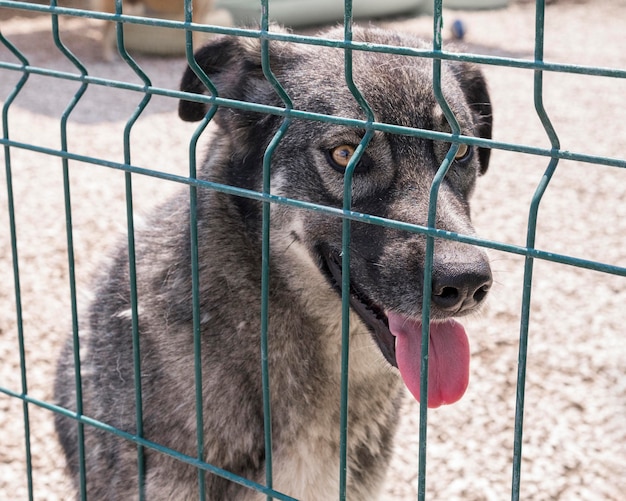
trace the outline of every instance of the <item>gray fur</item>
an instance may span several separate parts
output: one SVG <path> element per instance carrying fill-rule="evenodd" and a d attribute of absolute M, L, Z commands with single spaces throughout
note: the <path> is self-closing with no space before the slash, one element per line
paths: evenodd
<path fill-rule="evenodd" d="M 279 205 L 271 206 L 271 257 L 269 359 L 272 418 L 274 487 L 302 500 L 334 499 L 338 494 L 341 330 L 341 299 L 324 270 L 322 252 L 337 253 L 341 250 L 341 219 Z M 205 461 L 262 484 L 265 464 L 260 358 L 261 207 L 258 202 L 202 189 L 198 191 L 199 272 Z M 144 437 L 195 458 L 196 432 L 188 192 L 184 191 L 155 210 L 144 229 L 137 230 L 136 241 Z M 125 244 L 99 279 L 93 302 L 80 332 L 84 414 L 130 433 L 136 433 L 128 262 Z M 348 497 L 354 500 L 376 499 L 389 461 L 403 387 L 397 371 L 382 355 L 364 321 L 353 311 L 350 316 L 351 334 L 349 382 Z M 353 210 L 425 225 L 430 183 L 449 146 L 423 139 L 376 133 L 354 178 Z M 356 222 L 352 226 L 351 282 L 381 308 L 419 317 L 421 311 L 424 237 Z M 344 176 L 331 167 L 325 152 L 342 144 L 358 145 L 363 131 L 316 122 L 294 120 L 272 158 L 272 193 L 340 208 Z M 380 121 L 449 132 L 432 92 L 431 60 L 372 53 L 354 52 L 355 80 Z M 344 84 L 343 52 L 336 49 L 272 42 L 272 69 L 299 109 L 356 118 L 364 115 Z M 216 116 L 219 129 L 200 171 L 200 178 L 256 190 L 261 190 L 261 160 L 266 146 L 281 123 L 281 118 L 223 107 Z M 259 41 L 222 37 L 200 50 L 196 57 L 223 97 L 283 106 L 261 72 Z M 444 318 L 474 310 L 483 297 L 471 298 L 475 274 L 490 283 L 489 265 L 482 250 L 438 239 L 435 250 L 432 318 Z M 84 429 L 89 500 L 118 500 L 138 497 L 136 445 L 89 426 Z M 443 90 L 466 135 L 491 136 L 491 111 L 485 83 L 477 68 L 461 63 L 444 63 Z M 487 169 L 489 150 L 480 150 L 466 163 L 453 165 L 439 193 L 438 226 L 444 230 L 471 233 L 468 201 L 477 177 Z M 146 499 L 197 499 L 198 470 L 164 454 L 145 449 Z M 72 342 L 68 343 L 60 359 L 55 391 L 60 406 L 76 409 Z M 206 474 L 207 495 L 210 500 L 257 500 L 265 497 L 214 475 Z M 72 477 L 78 476 L 77 430 L 75 421 L 58 415 L 56 424 Z M 418 40 L 372 29 L 355 31 L 355 40 L 420 47 Z M 450 306 L 438 286 L 471 291 L 466 304 Z M 180 115 L 188 121 L 202 118 L 206 110 L 200 103 L 181 102 Z M 200 93 L 205 89 L 189 69 L 182 80 L 182 89 Z M 340 39 L 339 30 L 323 35 Z"/>

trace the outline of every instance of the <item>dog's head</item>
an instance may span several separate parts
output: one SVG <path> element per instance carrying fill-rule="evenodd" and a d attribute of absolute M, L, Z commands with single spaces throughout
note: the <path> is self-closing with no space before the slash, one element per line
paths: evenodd
<path fill-rule="evenodd" d="M 423 291 L 425 236 L 353 221 L 351 233 L 351 306 L 369 330 L 387 361 L 398 368 L 411 392 L 419 399 L 420 383 L 421 311 Z M 464 393 L 468 379 L 469 348 L 464 330 L 453 318 L 477 310 L 491 286 L 491 271 L 485 254 L 481 249 L 445 239 L 436 239 L 432 275 L 429 375 L 429 406 L 455 401 Z M 426 225 L 431 183 L 451 145 L 446 142 L 376 131 L 357 164 L 352 181 L 352 210 L 420 225 Z M 361 129 L 309 120 L 293 120 L 272 155 L 271 190 L 273 194 L 342 208 L 345 167 L 366 132 Z M 433 93 L 432 60 L 423 58 L 353 51 L 353 79 L 379 122 L 443 132 L 452 131 Z M 343 50 L 270 41 L 270 68 L 299 110 L 364 120 L 364 113 L 345 83 Z M 313 212 L 274 206 L 272 216 L 273 242 L 283 242 L 271 251 L 298 282 L 341 292 L 341 220 Z M 262 184 L 262 159 L 267 147 L 283 121 L 283 117 L 224 106 L 214 118 L 220 127 L 221 162 L 211 162 L 213 171 L 205 174 L 220 182 L 260 191 Z M 199 50 L 195 58 L 217 89 L 220 97 L 279 107 L 285 106 L 263 73 L 259 40 L 222 37 Z M 437 229 L 472 235 L 468 201 L 478 177 L 487 171 L 490 150 L 462 144 L 440 188 L 437 203 Z M 490 102 L 484 77 L 475 66 L 460 62 L 443 62 L 442 89 L 464 135 L 491 138 L 492 120 Z M 427 48 L 418 40 L 375 29 L 354 31 L 354 41 Z M 238 197 L 236 207 L 250 231 L 257 231 L 261 217 L 257 203 Z M 208 106 L 190 101 L 180 101 L 179 114 L 186 121 L 202 120 Z M 181 90 L 199 93 L 209 92 L 190 68 L 183 77 Z M 323 34 L 329 38 L 342 38 L 339 30 Z"/>

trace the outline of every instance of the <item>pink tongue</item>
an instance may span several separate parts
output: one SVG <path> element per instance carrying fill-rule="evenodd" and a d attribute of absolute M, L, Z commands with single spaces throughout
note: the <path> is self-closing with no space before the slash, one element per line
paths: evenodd
<path fill-rule="evenodd" d="M 428 373 L 428 407 L 432 408 L 458 401 L 463 395 L 468 385 L 469 377 L 469 343 L 464 328 L 458 323 L 453 320 L 442 322 L 431 323 L 430 328 Z M 420 397 L 420 379 L 422 325 L 420 321 L 410 319 L 388 311 L 389 329 L 396 338 L 396 358 L 399 370 L 406 386 L 418 401 Z"/>

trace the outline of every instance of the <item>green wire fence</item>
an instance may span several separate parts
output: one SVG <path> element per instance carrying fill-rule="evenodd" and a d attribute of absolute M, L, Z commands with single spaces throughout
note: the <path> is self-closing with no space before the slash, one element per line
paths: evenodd
<path fill-rule="evenodd" d="M 0 31 L 0 42 L 14 57 L 16 61 L 0 61 L 0 74 L 22 75 L 2 107 L 2 143 L 4 152 L 20 365 L 21 387 L 19 392 L 0 385 L 0 392 L 22 401 L 25 436 L 25 456 L 30 500 L 34 498 L 32 473 L 29 408 L 34 405 L 72 418 L 76 421 L 79 440 L 79 486 L 81 499 L 86 499 L 84 426 L 96 427 L 136 443 L 140 496 L 143 500 L 144 450 L 150 448 L 197 467 L 200 494 L 204 496 L 204 472 L 216 474 L 267 495 L 268 499 L 293 499 L 272 488 L 272 438 L 268 362 L 269 226 L 271 204 L 283 204 L 318 212 L 343 220 L 342 267 L 343 292 L 341 426 L 339 499 L 346 499 L 346 448 L 348 405 L 348 369 L 350 226 L 353 220 L 422 234 L 426 237 L 421 378 L 421 402 L 426 401 L 427 385 L 431 271 L 435 238 L 449 239 L 523 256 L 525 263 L 514 435 L 511 498 L 518 501 L 521 495 L 520 478 L 527 347 L 533 265 L 536 258 L 626 277 L 626 268 L 614 265 L 544 251 L 535 247 L 537 217 L 542 197 L 559 163 L 563 159 L 622 168 L 626 168 L 626 160 L 561 150 L 558 137 L 543 106 L 543 72 L 558 72 L 626 79 L 626 69 L 620 69 L 549 63 L 543 61 L 544 20 L 545 0 L 536 0 L 535 52 L 533 60 L 444 51 L 442 44 L 442 0 L 434 0 L 432 50 L 359 43 L 352 40 L 352 0 L 345 0 L 344 39 L 340 40 L 269 31 L 270 1 L 260 0 L 262 15 L 259 29 L 230 28 L 198 24 L 192 21 L 191 0 L 185 0 L 185 20 L 180 22 L 124 15 L 121 0 L 116 0 L 115 12 L 110 14 L 57 6 L 56 0 L 44 5 L 11 0 L 0 0 L 0 7 L 47 14 L 51 17 L 54 43 L 75 69 L 71 71 L 59 71 L 31 65 L 23 53 Z M 261 364 L 264 402 L 266 469 L 265 486 L 203 462 L 202 368 L 200 361 L 200 309 L 198 275 L 198 244 L 196 211 L 197 189 L 208 189 L 261 201 L 263 205 Z M 191 206 L 192 286 L 197 426 L 197 453 L 195 457 L 186 456 L 142 437 L 141 357 L 139 343 L 134 238 L 133 177 L 137 175 L 150 176 L 188 186 Z M 130 274 L 137 432 L 133 435 L 83 415 L 82 402 L 76 287 L 69 161 L 79 161 L 99 167 L 123 171 L 125 176 L 128 247 Z M 59 158 L 62 162 L 74 353 L 77 407 L 76 413 L 29 395 L 24 347 L 24 335 L 11 156 L 12 150 L 28 150 Z M 461 143 L 546 157 L 548 165 L 530 206 L 526 246 L 520 246 L 439 230 L 435 226 L 436 203 L 439 187 Z M 534 95 L 536 112 L 550 141 L 550 149 L 462 136 L 458 124 L 441 91 L 441 64 L 445 59 L 525 69 L 534 72 Z M 449 141 L 452 145 L 432 184 L 427 226 L 419 226 L 362 214 L 351 210 L 351 184 L 354 168 L 375 131 Z M 338 209 L 273 195 L 270 191 L 270 169 L 273 152 L 291 123 L 295 119 L 318 121 L 360 128 L 366 132 L 346 170 L 343 208 Z M 373 113 L 352 79 L 352 55 L 354 51 L 372 51 L 432 59 L 435 95 L 451 127 L 449 134 L 376 122 Z M 219 107 L 229 107 L 283 116 L 282 125 L 266 151 L 263 160 L 263 191 L 257 192 L 196 179 L 198 140 Z M 273 40 L 343 49 L 345 56 L 345 82 L 367 118 L 361 120 L 305 112 L 294 108 L 290 98 L 271 71 L 268 43 Z M 130 137 L 132 129 L 154 95 L 209 104 L 209 111 L 196 130 L 189 143 L 189 176 L 181 176 L 134 166 L 131 158 Z M 283 108 L 222 98 L 193 58 L 192 35 L 195 31 L 261 39 L 262 72 L 284 102 Z M 72 153 L 67 144 L 67 122 L 89 86 L 101 86 L 135 92 L 144 97 L 124 128 L 124 159 L 123 163 Z M 209 95 L 192 94 L 155 86 L 124 47 L 124 24 L 146 25 L 185 30 L 187 61 L 209 91 Z M 11 140 L 9 110 L 31 75 L 39 75 L 81 83 L 61 117 L 61 148 L 55 149 Z M 85 66 L 64 44 L 59 35 L 59 16 L 84 17 L 117 22 L 117 42 L 122 58 L 143 83 L 139 84 L 91 76 Z M 426 500 L 427 406 L 420 406 L 418 500 Z"/>

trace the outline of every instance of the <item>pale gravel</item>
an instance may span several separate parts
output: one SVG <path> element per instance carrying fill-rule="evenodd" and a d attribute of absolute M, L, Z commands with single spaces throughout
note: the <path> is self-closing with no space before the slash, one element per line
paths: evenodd
<path fill-rule="evenodd" d="M 521 500 L 622 500 L 626 491 L 626 340 L 624 336 L 626 278 L 537 260 L 534 270 L 524 426 Z M 520 256 L 490 250 L 496 281 L 487 309 L 467 323 L 472 345 L 472 370 L 469 390 L 458 404 L 429 412 L 427 500 L 509 500 L 524 258 Z M 15 195 L 29 395 L 49 402 L 58 348 L 71 327 L 61 165 L 60 159 L 15 148 L 10 151 Z M 562 160 L 540 206 L 536 246 L 542 250 L 626 266 L 626 170 Z M 544 75 L 544 102 L 565 150 L 624 159 L 626 143 L 626 80 L 550 73 Z M 545 58 L 552 62 L 626 69 L 626 0 L 555 3 L 547 8 Z M 125 228 L 124 181 L 122 173 L 72 161 L 71 169 L 73 221 L 80 308 L 88 302 L 90 275 Z M 514 245 L 524 246 L 529 203 L 549 161 L 545 158 L 495 150 L 489 172 L 479 183 L 473 206 L 474 222 L 481 236 Z M 69 121 L 69 147 L 72 152 L 123 161 L 122 133 L 126 121 L 141 97 L 134 93 L 94 86 L 88 90 Z M 548 148 L 549 142 L 534 111 L 532 71 L 485 66 L 494 106 L 496 140 Z M 59 118 L 77 87 L 77 83 L 33 75 L 9 112 L 10 138 L 56 149 L 60 146 Z M 515 3 L 503 11 L 446 12 L 446 26 L 456 17 L 466 22 L 468 49 L 482 53 L 533 59 L 534 3 Z M 132 132 L 132 163 L 184 175 L 189 137 L 195 127 L 178 121 L 173 100 L 155 98 Z M 5 180 L 3 176 L 0 200 L 0 386 L 21 391 Z M 51 412 L 30 405 L 34 498 L 38 500 L 69 499 L 69 490 L 58 445 L 54 437 Z M 27 500 L 22 402 L 0 393 L 0 500 Z M 383 500 L 416 499 L 419 405 L 407 399 Z M 0 30 L 25 53 L 33 65 L 70 71 L 71 67 L 52 45 L 49 19 L 39 16 L 14 16 L 0 8 Z M 121 62 L 106 64 L 98 60 L 98 22 L 80 19 L 61 19 L 62 37 L 95 76 L 138 81 Z M 175 88 L 185 63 L 182 59 L 137 58 L 155 85 Z M 177 188 L 172 183 L 134 176 L 135 206 L 142 213 Z M 432 21 L 425 17 L 382 22 L 395 29 L 429 35 Z M 20 74 L 0 69 L 0 99 L 5 99 Z M 0 49 L 0 61 L 15 61 L 5 49 Z"/>

